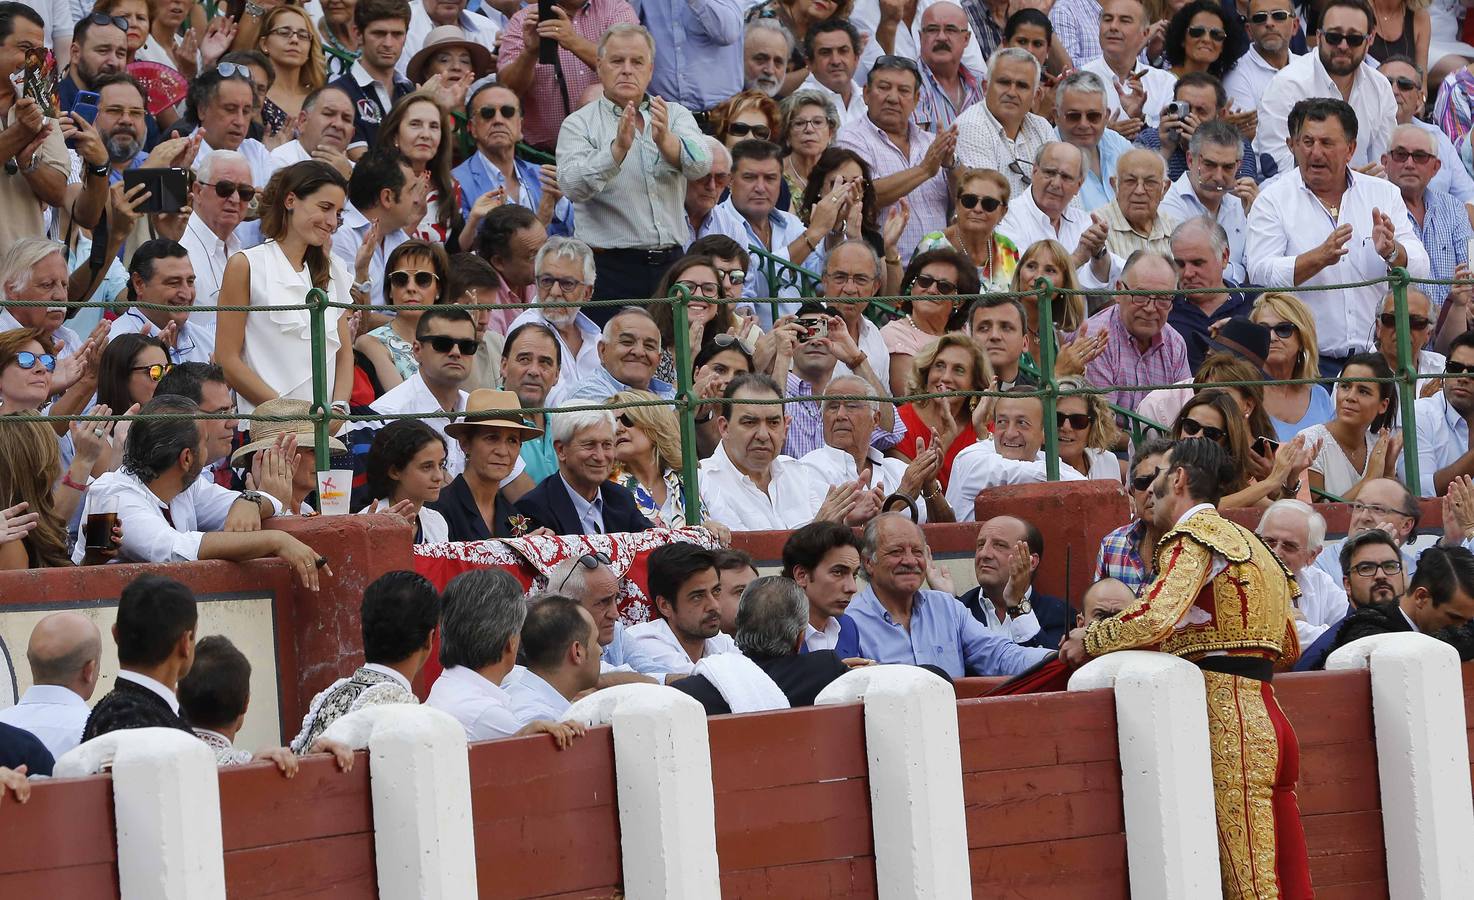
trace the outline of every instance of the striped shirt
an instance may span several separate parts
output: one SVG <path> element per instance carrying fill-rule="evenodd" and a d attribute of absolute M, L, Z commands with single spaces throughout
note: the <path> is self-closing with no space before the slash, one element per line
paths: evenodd
<path fill-rule="evenodd" d="M 961 82 L 962 93 L 961 106 L 956 106 L 947 92 L 938 82 L 927 65 L 919 65 L 921 87 L 913 119 L 917 126 L 925 131 L 935 134 L 950 127 L 960 113 L 984 98 L 985 89 L 983 81 L 965 67 L 959 67 L 958 75 Z"/>
<path fill-rule="evenodd" d="M 1464 205 L 1449 194 L 1429 189 L 1424 192 L 1425 213 L 1421 227 L 1408 212 L 1410 225 L 1421 241 L 1430 259 L 1430 278 L 1452 280 L 1455 266 L 1468 262 L 1468 241 L 1474 237 Z M 1448 296 L 1449 285 L 1426 284 L 1419 286 L 1430 298 L 1436 306 L 1441 306 Z"/>
<path fill-rule="evenodd" d="M 1124 386 L 1171 385 L 1190 378 L 1185 341 L 1166 321 L 1165 312 L 1161 329 L 1144 352 L 1140 349 L 1121 321 L 1119 304 L 1114 304 L 1087 320 L 1089 331 L 1095 333 L 1105 330 L 1109 335 L 1105 350 L 1087 366 L 1086 381 L 1097 386 Z M 1114 390 L 1104 396 L 1111 402 L 1134 411 L 1145 396 L 1145 392 Z"/>
<path fill-rule="evenodd" d="M 1049 16 L 1056 36 L 1070 56 L 1076 69 L 1093 59 L 1102 55 L 1099 39 L 1099 22 L 1103 8 L 1097 0 L 1060 0 L 1054 4 Z"/>
<path fill-rule="evenodd" d="M 790 399 L 785 409 L 791 420 L 783 450 L 784 455 L 800 458 L 825 445 L 822 402 L 798 399 L 815 395 L 812 385 L 790 371 L 786 384 L 786 396 Z M 895 447 L 906 434 L 907 428 L 900 416 L 895 416 L 890 432 L 878 426 L 872 434 L 871 446 L 882 451 Z"/>
<path fill-rule="evenodd" d="M 1101 217 L 1108 224 L 1107 244 L 1111 252 L 1123 258 L 1129 258 L 1133 252 L 1144 249 L 1171 256 L 1170 236 L 1177 223 L 1174 219 L 1162 213 L 1159 207 L 1149 233 L 1143 234 L 1135 229 L 1127 220 L 1120 208 L 1118 199 L 1092 213 Z"/>

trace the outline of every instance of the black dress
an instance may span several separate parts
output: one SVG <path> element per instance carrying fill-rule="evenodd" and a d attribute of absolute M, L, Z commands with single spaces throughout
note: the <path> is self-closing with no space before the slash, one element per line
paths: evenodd
<path fill-rule="evenodd" d="M 498 490 L 494 505 L 493 523 L 490 528 L 482 515 L 463 473 L 457 476 L 449 485 L 442 489 L 438 499 L 429 505 L 446 519 L 450 541 L 473 541 L 520 536 L 512 524 L 519 514 L 515 506 Z"/>

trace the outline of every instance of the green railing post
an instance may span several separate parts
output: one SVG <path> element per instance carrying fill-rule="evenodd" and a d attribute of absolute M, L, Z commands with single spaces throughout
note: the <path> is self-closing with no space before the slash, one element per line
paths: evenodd
<path fill-rule="evenodd" d="M 1057 400 L 1057 383 L 1055 377 L 1056 347 L 1053 326 L 1052 307 L 1054 288 L 1047 278 L 1039 278 L 1034 287 L 1039 291 L 1038 310 L 1040 354 L 1040 381 L 1044 393 L 1041 399 L 1043 409 L 1047 479 L 1052 482 L 1059 480 L 1058 427 L 1056 420 Z"/>
<path fill-rule="evenodd" d="M 674 351 L 677 380 L 677 402 L 682 450 L 682 473 L 685 496 L 685 517 L 688 525 L 699 525 L 702 520 L 698 476 L 699 461 L 696 441 L 695 400 L 693 396 L 692 363 L 693 356 L 690 341 L 688 311 L 689 293 L 683 286 L 675 285 L 670 292 L 675 343 Z"/>
<path fill-rule="evenodd" d="M 1397 380 L 1402 426 L 1404 465 L 1404 482 L 1416 496 L 1420 483 L 1414 403 L 1417 397 L 1417 354 L 1411 346 L 1407 304 L 1408 270 L 1399 266 L 1390 272 L 1391 286 L 1395 304 L 1397 349 L 1400 363 Z"/>
<path fill-rule="evenodd" d="M 328 446 L 330 407 L 331 399 L 328 395 L 325 325 L 325 316 L 329 299 L 328 294 L 320 288 L 312 288 L 307 294 L 306 301 L 309 307 L 311 338 L 313 399 L 311 414 L 314 424 L 316 467 L 319 472 L 327 472 L 331 466 Z"/>

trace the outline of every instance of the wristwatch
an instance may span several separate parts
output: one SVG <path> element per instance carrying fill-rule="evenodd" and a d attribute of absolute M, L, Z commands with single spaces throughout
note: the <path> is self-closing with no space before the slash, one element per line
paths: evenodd
<path fill-rule="evenodd" d="M 243 16 L 249 16 L 262 17 L 265 12 L 265 8 L 249 0 L 246 1 L 243 10 Z"/>
<path fill-rule="evenodd" d="M 352 290 L 360 292 L 366 295 L 369 295 L 372 287 L 372 280 L 363 280 L 352 285 Z"/>
<path fill-rule="evenodd" d="M 94 177 L 105 178 L 109 175 L 110 167 L 107 163 L 100 164 L 95 166 L 84 162 L 84 169 L 85 173 Z"/>
<path fill-rule="evenodd" d="M 1033 610 L 1028 600 L 1025 600 L 1014 606 L 1006 607 L 1006 612 L 1010 618 L 1016 618 L 1022 615 L 1028 614 Z"/>
<path fill-rule="evenodd" d="M 266 495 L 260 491 L 252 490 L 246 490 L 241 492 L 237 500 L 243 500 L 248 501 L 259 506 L 262 501 L 266 499 Z"/>

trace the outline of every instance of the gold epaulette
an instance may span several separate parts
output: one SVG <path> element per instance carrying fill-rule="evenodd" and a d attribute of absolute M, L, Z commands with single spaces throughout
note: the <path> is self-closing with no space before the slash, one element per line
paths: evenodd
<path fill-rule="evenodd" d="M 1233 563 L 1242 563 L 1248 561 L 1252 554 L 1250 542 L 1245 529 L 1214 512 L 1203 511 L 1196 514 L 1168 531 L 1159 542 L 1160 546 L 1179 536 L 1184 536 L 1207 547 Z"/>

